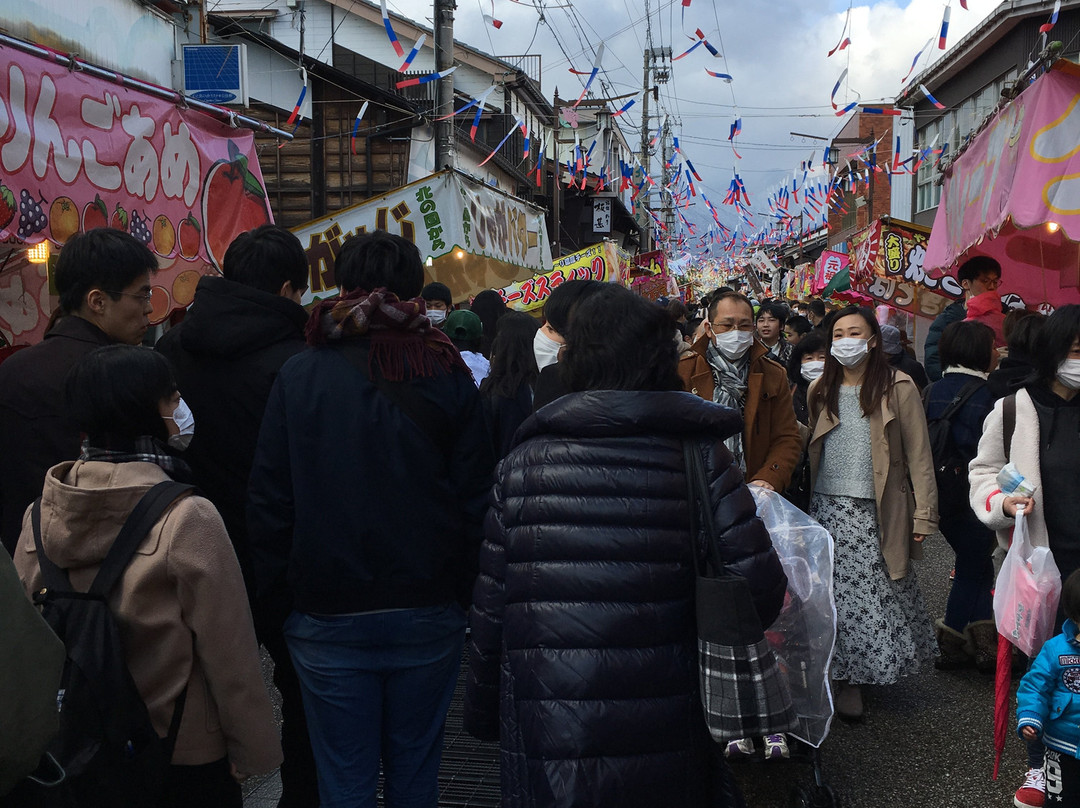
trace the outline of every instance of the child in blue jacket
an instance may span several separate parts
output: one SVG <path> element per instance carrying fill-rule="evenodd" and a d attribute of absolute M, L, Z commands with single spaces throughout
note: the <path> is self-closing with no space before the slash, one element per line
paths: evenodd
<path fill-rule="evenodd" d="M 1080 693 L 1080 569 L 1070 574 L 1062 586 L 1061 607 L 1066 617 L 1061 634 L 1046 642 L 1026 675 L 1022 678 L 1017 691 L 1018 732 L 1027 742 L 1040 738 L 1045 746 L 1045 776 L 1047 804 L 1052 802 L 1065 806 L 1080 805 Z"/>

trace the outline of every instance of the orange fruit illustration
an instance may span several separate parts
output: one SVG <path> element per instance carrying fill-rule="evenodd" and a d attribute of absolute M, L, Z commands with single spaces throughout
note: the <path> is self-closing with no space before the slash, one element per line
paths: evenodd
<path fill-rule="evenodd" d="M 170 310 L 170 299 L 168 291 L 162 286 L 156 285 L 151 287 L 150 298 L 152 309 L 149 318 L 151 325 L 156 325 L 164 320 L 168 317 Z"/>
<path fill-rule="evenodd" d="M 167 257 L 171 256 L 176 246 L 176 231 L 170 220 L 164 215 L 159 215 L 154 219 L 152 231 L 152 245 L 155 252 L 162 257 Z"/>
<path fill-rule="evenodd" d="M 73 200 L 65 196 L 55 198 L 50 207 L 49 214 L 50 231 L 53 239 L 59 244 L 63 244 L 80 229 L 80 210 Z"/>
<path fill-rule="evenodd" d="M 190 304 L 194 298 L 196 287 L 202 275 L 196 270 L 185 270 L 178 275 L 173 282 L 172 287 L 172 297 L 176 306 L 180 307 L 184 307 Z"/>

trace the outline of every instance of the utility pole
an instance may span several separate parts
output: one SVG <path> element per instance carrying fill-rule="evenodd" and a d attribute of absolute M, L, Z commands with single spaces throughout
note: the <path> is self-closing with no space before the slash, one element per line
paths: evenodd
<path fill-rule="evenodd" d="M 561 164 L 560 137 L 560 111 L 563 105 L 556 86 L 553 103 L 554 117 L 553 137 L 555 146 L 551 152 L 553 156 L 552 197 L 553 227 L 553 258 L 557 260 L 562 257 L 561 240 L 561 195 L 562 191 L 560 183 Z"/>
<path fill-rule="evenodd" d="M 668 120 L 665 118 L 662 136 L 663 149 L 662 154 L 663 163 L 662 178 L 662 185 L 666 189 L 673 180 L 669 166 L 672 161 L 673 153 L 672 131 Z M 662 220 L 669 238 L 674 231 L 674 214 L 673 201 L 670 194 L 665 199 L 662 195 Z"/>
<path fill-rule="evenodd" d="M 434 0 L 435 50 L 436 71 L 440 73 L 453 67 L 455 0 Z M 445 168 L 454 168 L 456 164 L 454 125 L 452 117 L 446 120 L 435 122 L 435 138 L 436 142 L 435 165 L 436 172 Z M 453 86 L 453 74 L 436 82 L 436 94 L 435 117 L 448 116 L 453 110 L 454 95 Z"/>

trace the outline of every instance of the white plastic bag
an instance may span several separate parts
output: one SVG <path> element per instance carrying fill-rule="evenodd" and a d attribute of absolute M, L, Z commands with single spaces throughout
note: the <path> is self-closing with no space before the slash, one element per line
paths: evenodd
<path fill-rule="evenodd" d="M 820 525 L 777 493 L 750 484 L 757 506 L 757 514 L 765 524 L 788 578 L 788 587 L 783 608 L 778 618 L 765 632 L 788 683 L 800 726 L 790 734 L 817 748 L 828 734 L 833 712 L 829 673 L 836 635 L 836 613 L 833 589 L 833 543 L 830 534 Z"/>
<path fill-rule="evenodd" d="M 1060 574 L 1049 547 L 1035 547 L 1030 541 L 1022 509 L 1018 509 L 1011 544 L 996 581 L 993 604 L 998 631 L 1030 658 L 1036 657 L 1043 644 L 1052 636 L 1061 588 Z"/>

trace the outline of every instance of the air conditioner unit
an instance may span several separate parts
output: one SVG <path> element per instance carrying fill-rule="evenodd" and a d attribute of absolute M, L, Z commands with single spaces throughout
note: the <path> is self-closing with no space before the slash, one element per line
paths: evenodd
<path fill-rule="evenodd" d="M 249 102 L 248 93 L 246 44 L 186 44 L 182 46 L 184 92 L 188 96 L 204 102 L 216 104 L 247 106 Z"/>

